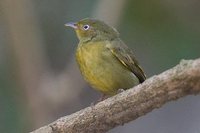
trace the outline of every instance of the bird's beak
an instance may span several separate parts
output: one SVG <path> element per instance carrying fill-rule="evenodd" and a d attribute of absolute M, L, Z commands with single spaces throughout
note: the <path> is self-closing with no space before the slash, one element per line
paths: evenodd
<path fill-rule="evenodd" d="M 77 29 L 77 23 L 73 22 L 68 22 L 70 23 L 66 23 L 65 26 L 75 28 L 73 29 Z"/>

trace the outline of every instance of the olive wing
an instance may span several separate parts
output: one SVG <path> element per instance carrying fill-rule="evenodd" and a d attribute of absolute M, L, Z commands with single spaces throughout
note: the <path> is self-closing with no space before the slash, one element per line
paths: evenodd
<path fill-rule="evenodd" d="M 134 56 L 134 55 L 131 49 L 130 49 L 119 39 L 112 41 L 111 43 L 107 44 L 107 47 L 112 53 L 123 65 L 137 76 L 141 84 L 146 78 L 146 76 L 144 72 L 141 67 L 140 67 L 138 62 Z"/>

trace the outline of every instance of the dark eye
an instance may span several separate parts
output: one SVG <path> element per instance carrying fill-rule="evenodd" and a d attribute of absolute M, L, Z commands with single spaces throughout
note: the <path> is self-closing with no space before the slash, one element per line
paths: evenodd
<path fill-rule="evenodd" d="M 88 25 L 84 25 L 83 28 L 85 30 L 87 30 L 91 27 Z"/>

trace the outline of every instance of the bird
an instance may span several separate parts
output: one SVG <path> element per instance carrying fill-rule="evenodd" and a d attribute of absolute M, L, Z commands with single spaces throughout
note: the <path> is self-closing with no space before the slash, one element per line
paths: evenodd
<path fill-rule="evenodd" d="M 117 94 L 120 89 L 125 90 L 135 86 L 145 81 L 146 76 L 143 70 L 136 59 L 132 50 L 121 40 L 119 36 L 119 32 L 114 28 L 108 25 L 104 22 L 100 20 L 91 18 L 86 18 L 80 20 L 76 22 L 70 22 L 65 24 L 65 26 L 70 27 L 74 29 L 79 40 L 78 47 L 77 45 L 75 56 L 81 73 L 86 81 L 95 89 L 103 94 L 103 96 L 112 96 Z"/>

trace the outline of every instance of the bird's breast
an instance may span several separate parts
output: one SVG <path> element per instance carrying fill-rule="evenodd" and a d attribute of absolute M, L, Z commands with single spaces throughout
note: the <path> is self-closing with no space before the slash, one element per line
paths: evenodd
<path fill-rule="evenodd" d="M 106 52 L 107 50 L 103 44 L 101 43 L 87 43 L 89 44 L 84 44 L 79 46 L 77 49 L 76 54 L 76 58 L 80 68 L 82 74 L 86 77 L 91 77 L 96 74 L 100 72 L 104 64 L 106 56 L 108 56 L 108 52 Z"/>
<path fill-rule="evenodd" d="M 91 84 L 93 88 L 95 88 L 100 91 L 107 94 L 114 94 L 120 88 L 129 88 L 131 87 L 139 81 L 135 78 L 135 77 L 132 72 L 131 72 L 119 62 L 115 56 L 113 56 L 112 52 L 108 49 L 106 47 L 107 42 L 96 42 L 98 43 L 79 44 L 79 45 L 76 52 L 76 59 L 78 63 L 81 72 L 86 81 L 90 83 Z"/>

